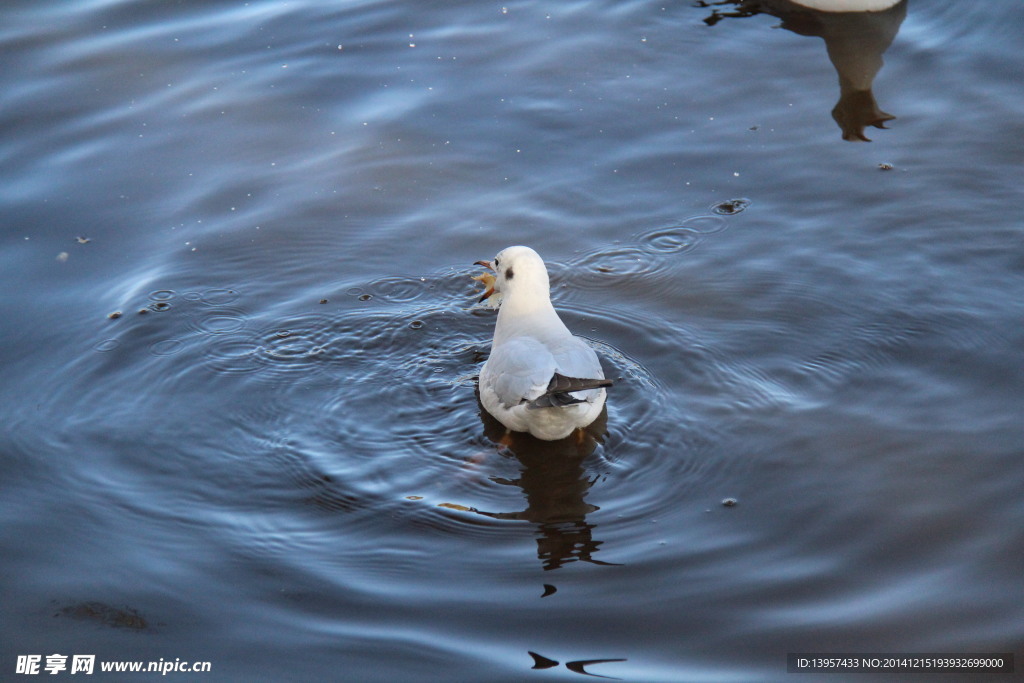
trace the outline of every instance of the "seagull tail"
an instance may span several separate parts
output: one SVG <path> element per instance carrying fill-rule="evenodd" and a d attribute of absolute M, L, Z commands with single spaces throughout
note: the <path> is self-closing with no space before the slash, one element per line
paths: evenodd
<path fill-rule="evenodd" d="M 530 408 L 559 407 L 585 402 L 586 400 L 571 395 L 576 392 L 613 386 L 612 380 L 607 379 L 567 377 L 556 372 L 553 376 L 545 393 L 528 403 Z"/>

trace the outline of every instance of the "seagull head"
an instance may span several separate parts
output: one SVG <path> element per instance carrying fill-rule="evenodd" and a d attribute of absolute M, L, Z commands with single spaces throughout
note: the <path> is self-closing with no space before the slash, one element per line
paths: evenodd
<path fill-rule="evenodd" d="M 493 278 L 485 274 L 481 279 L 489 286 L 478 301 L 498 301 L 526 297 L 538 298 L 548 301 L 550 288 L 547 270 L 543 261 L 536 251 L 527 246 L 512 246 L 504 249 L 491 261 L 477 261 L 475 265 L 480 265 L 494 272 Z"/>

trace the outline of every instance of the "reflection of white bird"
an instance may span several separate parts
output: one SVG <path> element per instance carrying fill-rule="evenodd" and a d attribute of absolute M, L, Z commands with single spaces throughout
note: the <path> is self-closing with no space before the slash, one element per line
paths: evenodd
<path fill-rule="evenodd" d="M 712 26 L 724 17 L 743 17 L 766 13 L 782 19 L 781 27 L 803 36 L 817 36 L 823 38 L 830 59 L 838 74 L 840 97 L 831 113 L 842 132 L 843 139 L 849 141 L 871 141 L 864 132 L 867 126 L 885 129 L 886 123 L 896 117 L 880 109 L 872 89 L 874 80 L 883 65 L 883 55 L 893 41 L 906 15 L 908 0 L 720 0 L 712 5 L 737 5 L 737 11 L 730 13 L 720 13 L 717 9 L 704 21 Z"/>
<path fill-rule="evenodd" d="M 885 10 L 897 4 L 901 0 L 792 0 L 795 4 L 825 12 L 875 12 Z"/>
<path fill-rule="evenodd" d="M 480 399 L 485 409 L 511 431 L 527 432 L 544 441 L 561 439 L 590 424 L 601 414 L 610 380 L 606 380 L 596 353 L 585 341 L 572 335 L 558 316 L 550 301 L 549 277 L 543 261 L 535 251 L 526 246 L 513 246 L 502 250 L 492 262 L 480 261 L 476 262 L 494 271 L 493 279 L 489 274 L 480 278 L 489 285 L 481 300 L 500 295 L 501 301 L 490 356 L 482 368 L 479 379 Z"/>

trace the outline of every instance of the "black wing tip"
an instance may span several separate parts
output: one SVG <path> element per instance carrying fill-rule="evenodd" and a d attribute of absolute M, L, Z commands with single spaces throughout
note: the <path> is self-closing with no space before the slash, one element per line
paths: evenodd
<path fill-rule="evenodd" d="M 602 378 L 579 378 L 569 377 L 556 372 L 552 377 L 544 394 L 529 402 L 529 407 L 533 408 L 554 407 L 563 407 L 585 402 L 585 400 L 574 397 L 571 393 L 609 387 L 613 385 L 613 380 Z"/>
<path fill-rule="evenodd" d="M 548 391 L 566 392 L 586 390 L 588 389 L 608 387 L 612 386 L 613 381 L 605 378 L 580 378 L 565 376 L 555 371 L 549 383 Z"/>

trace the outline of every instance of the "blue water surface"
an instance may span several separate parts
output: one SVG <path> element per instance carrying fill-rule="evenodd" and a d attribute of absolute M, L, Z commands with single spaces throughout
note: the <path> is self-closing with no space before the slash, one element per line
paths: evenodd
<path fill-rule="evenodd" d="M 1024 657 L 1024 225 L 1021 220 L 1024 105 L 1018 66 L 1024 43 L 1017 3 L 909 0 L 884 13 L 839 18 L 763 1 L 752 14 L 730 3 L 506 2 L 47 0 L 0 8 L 0 275 L 3 343 L 0 347 L 0 679 L 15 678 L 20 655 L 96 655 L 96 679 L 130 677 L 100 671 L 100 661 L 209 661 L 208 680 L 576 680 L 586 673 L 634 681 L 788 681 L 787 652 L 1013 652 Z M 495 324 L 471 265 L 514 243 L 532 245 L 549 263 L 555 304 L 569 328 L 591 341 L 612 379 L 607 414 L 581 442 L 500 441 L 503 431 L 480 409 L 474 387 Z"/>

